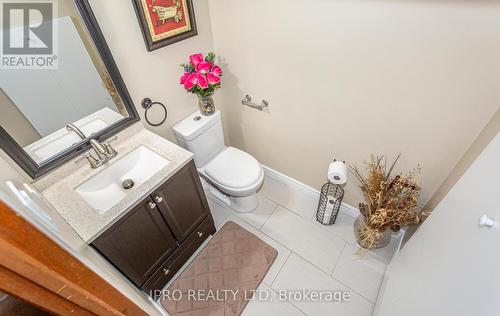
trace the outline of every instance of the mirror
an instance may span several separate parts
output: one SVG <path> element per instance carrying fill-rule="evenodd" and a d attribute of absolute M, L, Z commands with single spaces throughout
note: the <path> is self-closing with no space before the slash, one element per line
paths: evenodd
<path fill-rule="evenodd" d="M 56 31 L 57 42 L 56 67 L 0 70 L 0 141 L 3 150 L 27 172 L 34 179 L 89 148 L 90 138 L 103 139 L 111 136 L 132 123 L 138 120 L 138 116 L 96 21 L 87 0 L 59 0 L 50 21 L 43 20 L 42 26 L 50 25 Z M 20 23 L 9 23 L 9 29 L 2 29 L 3 34 L 15 34 L 17 28 L 24 26 Z"/>

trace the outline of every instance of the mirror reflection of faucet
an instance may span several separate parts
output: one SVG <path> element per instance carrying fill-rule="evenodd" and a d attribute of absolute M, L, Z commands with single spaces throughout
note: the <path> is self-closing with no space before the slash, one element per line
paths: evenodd
<path fill-rule="evenodd" d="M 85 134 L 75 125 L 72 123 L 66 125 L 66 130 L 70 132 L 74 132 L 83 140 L 87 139 L 86 138 Z"/>

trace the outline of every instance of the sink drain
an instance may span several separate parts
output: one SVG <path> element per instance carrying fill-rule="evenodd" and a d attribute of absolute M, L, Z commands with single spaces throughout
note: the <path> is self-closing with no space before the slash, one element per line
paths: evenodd
<path fill-rule="evenodd" d="M 134 183 L 132 179 L 127 179 L 122 182 L 122 187 L 125 189 L 129 189 L 133 187 L 134 185 Z"/>

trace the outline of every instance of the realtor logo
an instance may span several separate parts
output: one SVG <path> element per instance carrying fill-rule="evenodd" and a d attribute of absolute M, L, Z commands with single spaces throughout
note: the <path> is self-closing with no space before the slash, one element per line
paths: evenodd
<path fill-rule="evenodd" d="M 53 69 L 57 67 L 57 58 L 56 49 L 57 35 L 56 33 L 57 29 L 54 24 L 54 18 L 57 13 L 55 0 L 30 1 L 12 0 L 1 0 L 1 7 L 2 47 L 0 68 L 15 69 Z"/>

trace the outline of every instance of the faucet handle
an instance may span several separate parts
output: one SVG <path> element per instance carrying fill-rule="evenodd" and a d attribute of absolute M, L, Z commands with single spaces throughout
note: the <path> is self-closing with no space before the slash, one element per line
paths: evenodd
<path fill-rule="evenodd" d="M 94 157 L 90 152 L 88 152 L 84 154 L 84 156 L 88 161 L 90 165 L 93 169 L 98 167 L 99 163 L 99 160 Z"/>
<path fill-rule="evenodd" d="M 111 143 L 116 142 L 118 140 L 118 136 L 114 135 L 116 136 L 110 138 L 106 140 L 106 143 L 110 144 Z"/>
<path fill-rule="evenodd" d="M 102 144 L 105 146 L 107 154 L 110 156 L 114 156 L 113 157 L 117 155 L 117 151 L 108 143 L 110 142 L 106 142 Z"/>

